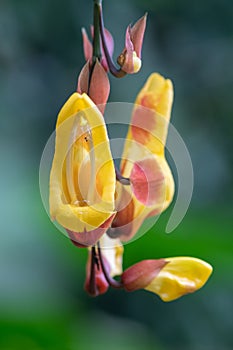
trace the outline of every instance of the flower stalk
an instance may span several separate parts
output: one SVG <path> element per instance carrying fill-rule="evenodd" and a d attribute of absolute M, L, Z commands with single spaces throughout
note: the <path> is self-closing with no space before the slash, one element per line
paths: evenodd
<path fill-rule="evenodd" d="M 100 244 L 99 240 L 97 244 L 98 250 L 98 254 L 101 267 L 107 282 L 108 282 L 110 286 L 116 289 L 121 289 L 125 286 L 122 283 L 117 281 L 110 276 L 105 266 L 104 261 L 102 255 Z"/>
<path fill-rule="evenodd" d="M 101 6 L 102 1 L 100 0 L 94 0 L 94 24 L 93 43 L 93 62 L 94 64 L 97 58 L 100 61 L 102 55 L 101 51 L 100 34 L 100 22 L 99 9 Z"/>

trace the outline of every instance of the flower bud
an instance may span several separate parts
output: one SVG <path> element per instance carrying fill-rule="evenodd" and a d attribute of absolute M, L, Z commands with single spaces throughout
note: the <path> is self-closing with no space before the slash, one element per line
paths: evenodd
<path fill-rule="evenodd" d="M 83 46 L 84 54 L 86 61 L 90 61 L 92 63 L 93 50 L 93 46 L 87 35 L 85 28 L 82 28 Z M 104 35 L 107 48 L 110 56 L 112 57 L 114 48 L 114 41 L 112 36 L 110 32 L 105 28 L 104 29 Z M 101 52 L 102 56 L 100 62 L 107 73 L 109 69 L 105 54 L 104 52 L 102 42 L 101 44 Z M 91 35 L 93 39 L 94 33 L 94 28 L 95 27 L 91 26 Z"/>
<path fill-rule="evenodd" d="M 92 255 L 90 250 L 88 253 L 88 259 L 86 267 L 86 278 L 84 286 L 85 291 L 91 296 L 95 297 L 96 296 L 106 293 L 109 287 L 109 285 L 104 276 L 104 274 L 100 265 L 95 264 L 94 269 L 92 272 L 94 274 L 93 281 L 91 281 L 91 265 Z M 104 260 L 105 266 L 108 271 L 109 269 L 108 262 Z"/>
<path fill-rule="evenodd" d="M 141 52 L 146 24 L 147 15 L 145 15 L 137 21 L 133 27 L 128 26 L 126 31 L 125 42 L 125 48 L 119 56 L 117 61 L 123 71 L 129 74 L 137 73 L 140 70 L 142 62 L 141 61 Z"/>
<path fill-rule="evenodd" d="M 77 90 L 80 94 L 85 93 L 87 94 L 100 110 L 102 114 L 104 114 L 105 106 L 107 102 L 109 96 L 110 90 L 110 85 L 108 77 L 106 72 L 97 59 L 94 64 L 94 68 L 91 69 L 90 64 L 90 60 L 86 63 L 81 71 L 78 79 L 78 83 Z"/>
<path fill-rule="evenodd" d="M 161 270 L 167 263 L 164 259 L 159 259 L 157 260 L 144 260 L 132 266 L 123 272 L 121 279 L 125 289 L 128 291 L 133 291 L 147 287 L 156 277 Z"/>

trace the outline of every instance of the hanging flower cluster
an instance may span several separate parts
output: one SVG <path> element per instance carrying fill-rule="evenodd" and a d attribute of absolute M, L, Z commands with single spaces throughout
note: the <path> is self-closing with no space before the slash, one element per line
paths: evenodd
<path fill-rule="evenodd" d="M 179 257 L 144 260 L 122 271 L 123 243 L 132 239 L 146 218 L 160 214 L 167 208 L 173 199 L 174 185 L 172 174 L 165 158 L 164 150 L 173 99 L 173 87 L 171 81 L 156 73 L 151 74 L 136 98 L 132 114 L 131 122 L 125 142 L 120 169 L 116 169 L 112 158 L 108 135 L 104 117 L 104 112 L 110 90 L 108 72 L 119 78 L 138 72 L 141 66 L 141 52 L 146 23 L 146 15 L 127 28 L 125 38 L 125 46 L 117 60 L 119 67 L 117 68 L 112 60 L 113 48 L 113 39 L 110 33 L 104 26 L 101 1 L 94 1 L 94 25 L 91 29 L 92 42 L 88 37 L 86 31 L 82 29 L 84 53 L 86 62 L 78 78 L 77 91 L 71 95 L 59 113 L 56 126 L 56 137 L 55 152 L 50 177 L 50 217 L 64 227 L 73 243 L 78 247 L 88 247 L 88 257 L 85 289 L 92 297 L 105 293 L 110 286 L 131 291 L 143 289 L 156 293 L 165 301 L 171 301 L 185 294 L 194 292 L 205 284 L 212 271 L 212 267 L 204 261 L 189 257 Z M 120 275 L 118 279 L 113 278 Z"/>

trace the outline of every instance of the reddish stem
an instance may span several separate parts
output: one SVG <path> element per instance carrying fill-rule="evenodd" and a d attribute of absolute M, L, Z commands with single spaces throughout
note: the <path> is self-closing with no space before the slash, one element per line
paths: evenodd
<path fill-rule="evenodd" d="M 122 283 L 117 281 L 111 277 L 108 273 L 104 264 L 104 263 L 101 251 L 100 244 L 98 241 L 98 252 L 100 264 L 106 280 L 109 284 L 112 287 L 116 289 L 122 289 L 124 287 Z"/>

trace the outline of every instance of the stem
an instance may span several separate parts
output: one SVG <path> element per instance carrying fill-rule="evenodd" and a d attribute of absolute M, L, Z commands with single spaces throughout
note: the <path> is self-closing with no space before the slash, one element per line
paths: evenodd
<path fill-rule="evenodd" d="M 100 27 L 99 26 L 103 48 L 106 58 L 110 72 L 116 77 L 120 78 L 125 76 L 127 73 L 122 70 L 121 68 L 117 69 L 109 53 L 107 45 L 105 38 L 104 27 L 104 23 L 102 10 L 101 1 L 99 1 L 98 6 L 99 23 Z"/>
<path fill-rule="evenodd" d="M 106 280 L 110 286 L 116 289 L 121 289 L 123 288 L 123 284 L 122 283 L 117 281 L 110 276 L 109 275 L 105 267 L 101 251 L 100 244 L 98 241 L 98 252 L 100 264 Z"/>
<path fill-rule="evenodd" d="M 95 272 L 96 256 L 95 246 L 92 247 L 91 265 L 90 282 L 90 294 L 95 296 L 96 294 L 96 289 Z"/>
<path fill-rule="evenodd" d="M 93 63 L 95 63 L 97 58 L 99 61 L 101 58 L 101 52 L 100 33 L 100 25 L 99 8 L 101 5 L 102 1 L 100 0 L 94 0 L 94 25 L 93 44 Z"/>
<path fill-rule="evenodd" d="M 100 25 L 99 12 L 99 8 L 101 5 L 102 1 L 100 0 L 94 0 L 94 11 L 93 9 L 94 15 L 93 21 L 94 25 L 93 42 L 92 65 L 91 63 L 90 68 L 88 83 L 88 88 L 87 93 L 89 96 L 89 93 L 91 81 L 92 76 L 96 62 L 98 59 L 100 62 L 101 56 L 101 50 L 100 31 Z"/>
<path fill-rule="evenodd" d="M 130 185 L 130 179 L 128 178 L 123 177 L 118 169 L 118 168 L 115 167 L 116 178 L 118 182 L 119 181 L 121 184 L 126 185 Z"/>

